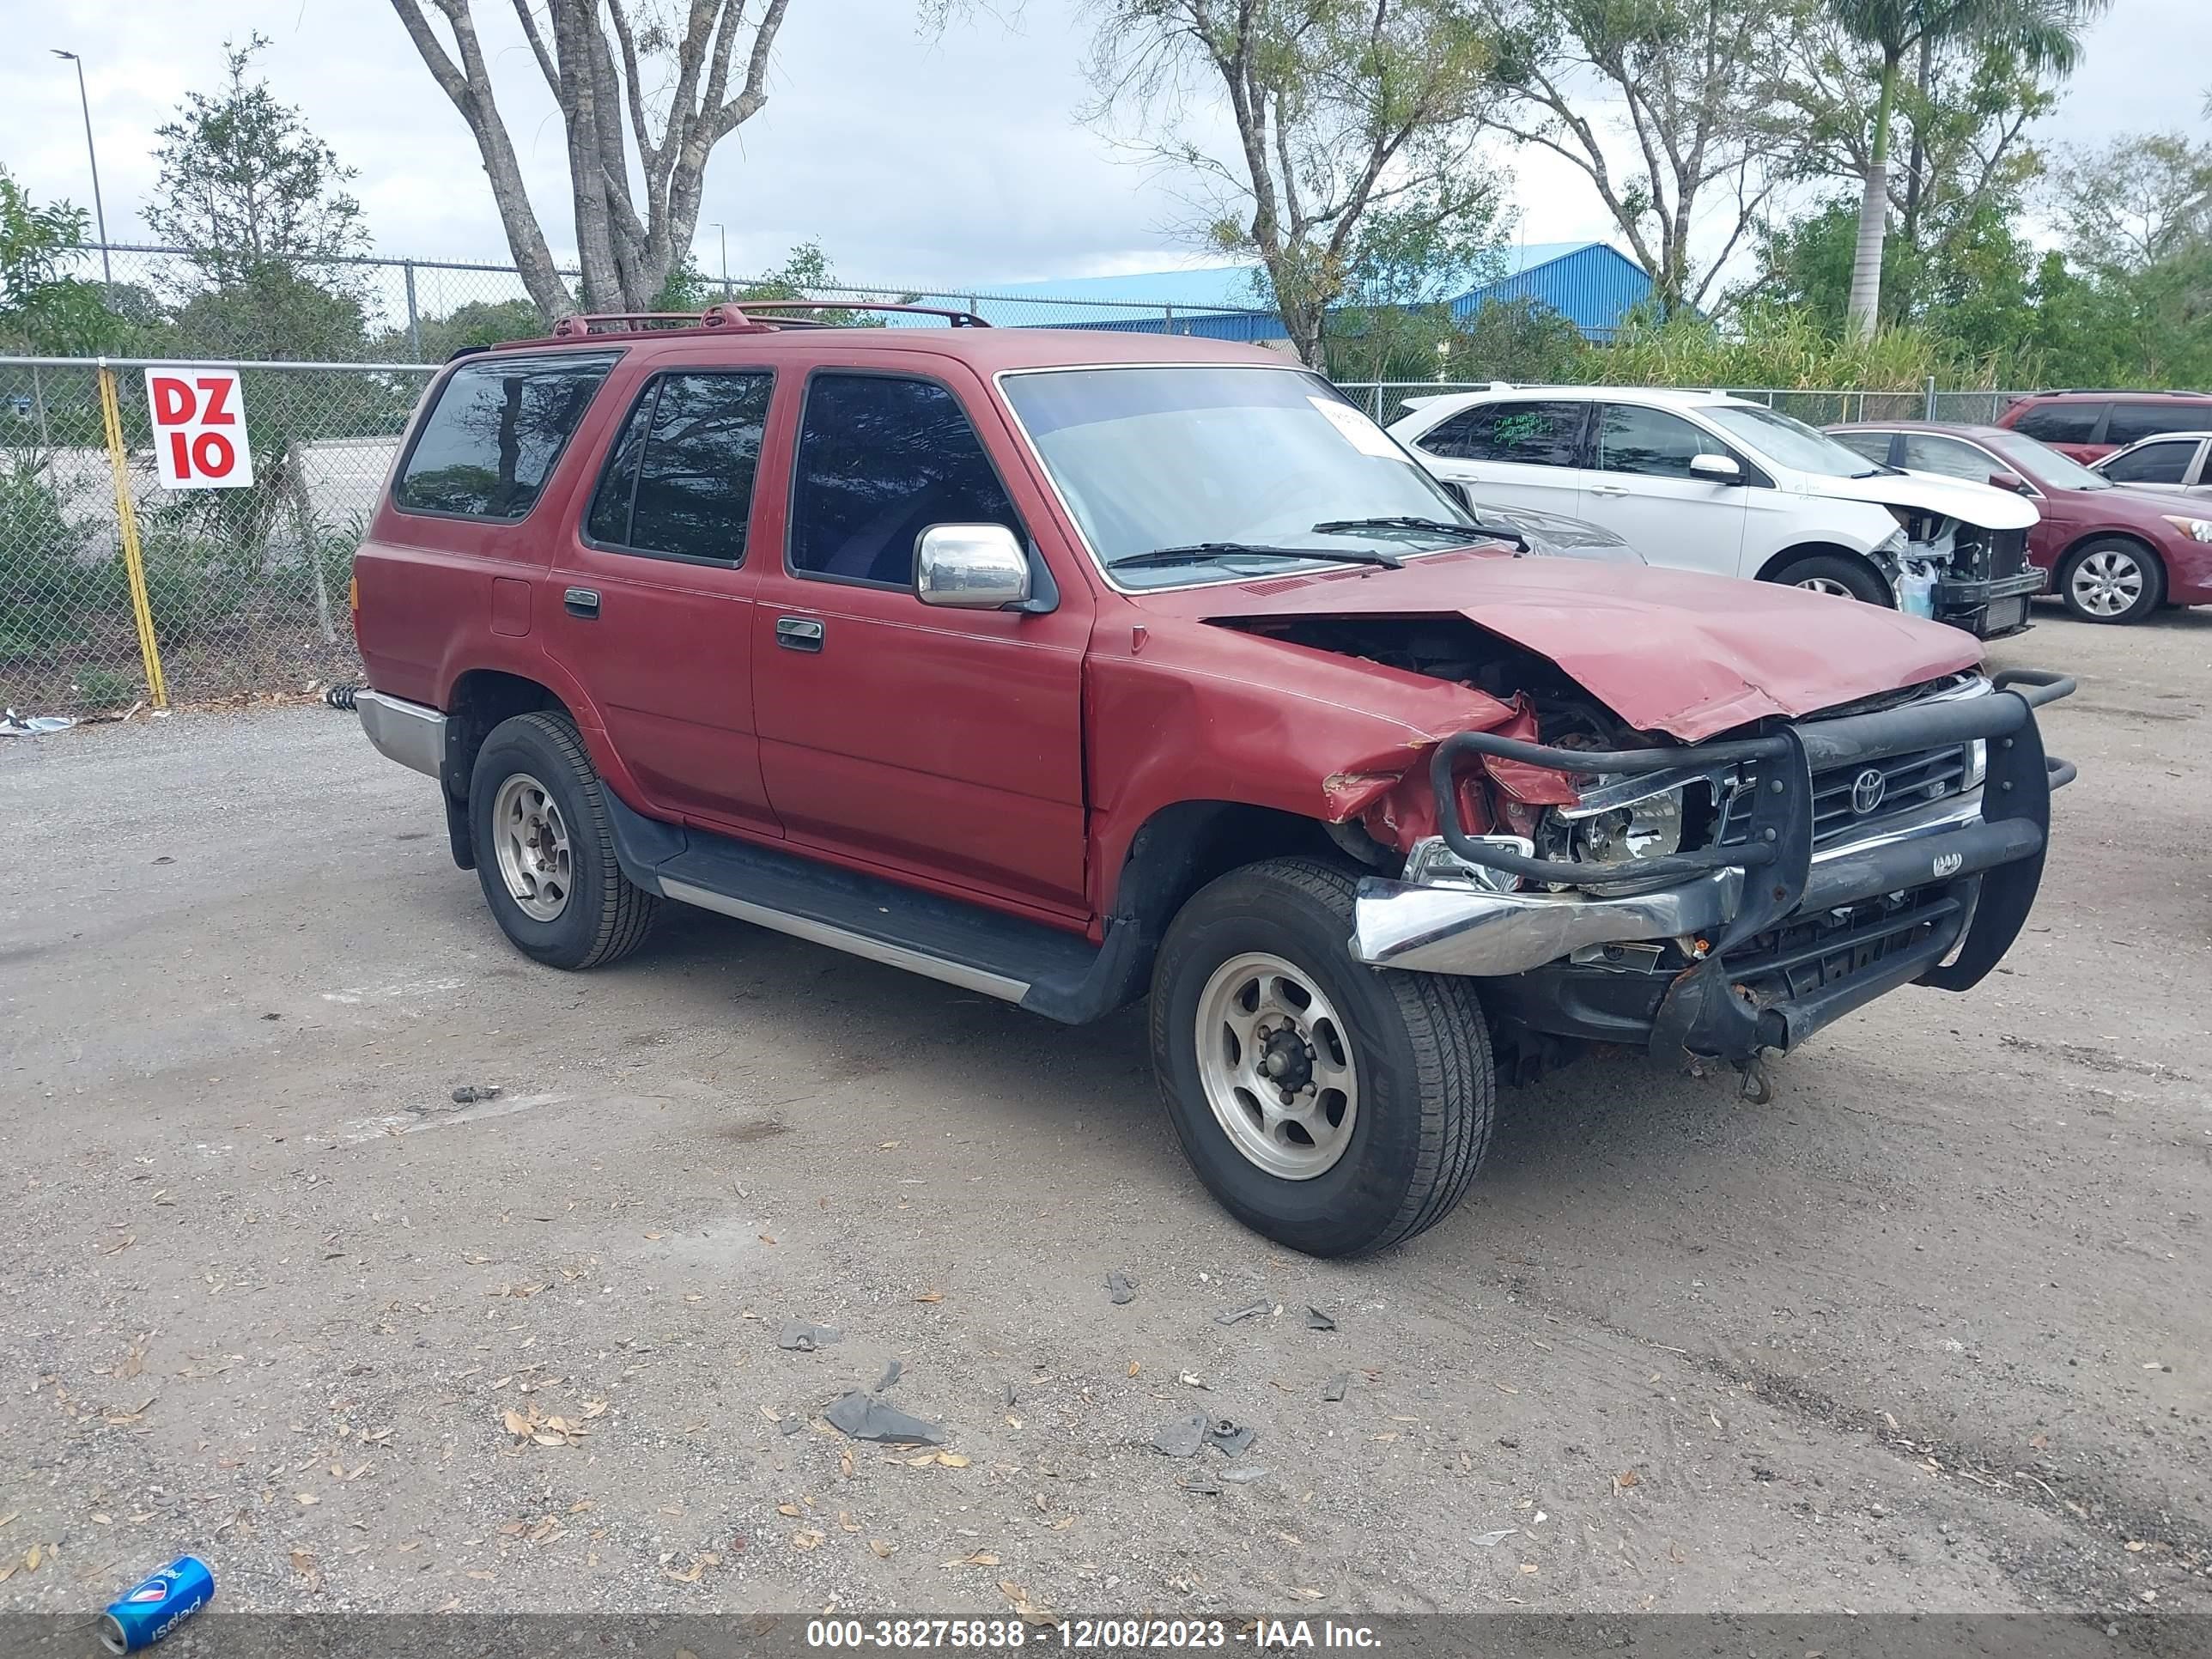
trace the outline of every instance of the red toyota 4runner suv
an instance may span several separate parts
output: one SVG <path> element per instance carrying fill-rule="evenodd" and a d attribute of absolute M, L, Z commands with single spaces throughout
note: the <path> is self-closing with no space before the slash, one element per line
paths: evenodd
<path fill-rule="evenodd" d="M 1261 349 L 1158 335 L 998 328 L 906 311 L 871 329 L 754 306 L 684 319 L 568 318 L 550 337 L 461 356 L 426 393 L 356 565 L 363 726 L 379 750 L 439 781 L 454 854 L 521 951 L 559 969 L 608 963 L 638 946 L 664 899 L 702 906 L 1080 1023 L 1143 998 L 1165 1108 L 1198 1174 L 1238 1218 L 1295 1249 L 1329 1256 L 1387 1247 L 1437 1221 L 1463 1194 L 1489 1139 L 1496 1074 L 1521 1080 L 1594 1042 L 1735 1061 L 1758 1092 L 1760 1056 L 1907 982 L 1964 990 L 1990 970 L 2021 929 L 2041 876 L 2051 791 L 2072 769 L 2045 756 L 2033 709 L 2071 685 L 2043 673 L 1979 674 L 1977 642 L 1957 629 L 1813 592 L 1630 566 L 1525 556 L 1510 530 L 1480 526 L 1397 443 L 1316 374 Z"/>

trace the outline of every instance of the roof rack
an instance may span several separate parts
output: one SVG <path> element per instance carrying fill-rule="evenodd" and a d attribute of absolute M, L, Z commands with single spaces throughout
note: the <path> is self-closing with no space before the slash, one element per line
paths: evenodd
<path fill-rule="evenodd" d="M 721 332 L 750 333 L 828 325 L 811 315 L 756 316 L 753 313 L 883 312 L 942 317 L 953 327 L 988 327 L 988 321 L 969 311 L 914 304 L 842 300 L 820 301 L 802 299 L 725 301 L 697 313 L 681 312 L 634 312 L 572 313 L 559 318 L 550 329 L 550 338 L 568 339 L 616 334 L 645 333 L 691 335 Z"/>
<path fill-rule="evenodd" d="M 2193 390 L 2162 390 L 2137 387 L 2128 388 L 2111 387 L 2062 387 L 2043 389 L 2017 395 L 2015 397 L 2074 395 L 2178 397 L 2192 398 L 2212 397 L 2212 393 Z"/>

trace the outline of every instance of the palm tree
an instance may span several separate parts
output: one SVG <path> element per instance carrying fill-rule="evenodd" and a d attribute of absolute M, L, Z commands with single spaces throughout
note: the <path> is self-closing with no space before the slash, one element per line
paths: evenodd
<path fill-rule="evenodd" d="M 2008 46 L 2029 67 L 2070 73 L 2087 23 L 2109 9 L 2112 0 L 1824 0 L 1830 12 L 1847 33 L 1880 53 L 1881 70 L 1874 131 L 1861 208 L 1849 305 L 1850 326 L 1862 337 L 1875 331 L 1888 205 L 1887 167 L 1891 124 L 1901 64 L 1908 53 L 1950 46 Z"/>

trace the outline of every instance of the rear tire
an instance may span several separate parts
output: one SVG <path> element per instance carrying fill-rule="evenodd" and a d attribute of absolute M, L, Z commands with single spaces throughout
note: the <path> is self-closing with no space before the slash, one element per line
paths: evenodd
<path fill-rule="evenodd" d="M 1832 555 L 1818 555 L 1798 559 L 1777 572 L 1770 580 L 1783 584 L 1852 599 L 1885 608 L 1894 608 L 1894 597 L 1875 571 L 1855 560 Z"/>
<path fill-rule="evenodd" d="M 1155 1066 L 1168 1115 L 1196 1173 L 1220 1203 L 1246 1225 L 1288 1247 L 1320 1257 L 1354 1256 L 1401 1243 L 1442 1219 L 1461 1201 L 1486 1152 L 1493 1120 L 1494 1082 L 1487 1029 L 1469 982 L 1455 977 L 1368 968 L 1349 955 L 1355 880 L 1340 870 L 1310 859 L 1286 858 L 1255 864 L 1224 875 L 1197 893 L 1172 921 L 1155 962 L 1148 1020 Z"/>
<path fill-rule="evenodd" d="M 574 725 L 564 714 L 540 712 L 509 718 L 493 729 L 477 757 L 471 773 L 469 811 L 477 873 L 491 913 L 512 943 L 533 960 L 563 969 L 583 969 L 617 961 L 644 942 L 659 900 L 627 880 L 616 856 L 603 789 Z"/>
<path fill-rule="evenodd" d="M 2139 622 L 2156 610 L 2165 597 L 2165 571 L 2158 557 L 2142 544 L 2126 538 L 2107 537 L 2088 542 L 2069 552 L 2058 567 L 2055 588 L 2069 611 L 2079 619 L 2095 623 L 2125 624 Z"/>

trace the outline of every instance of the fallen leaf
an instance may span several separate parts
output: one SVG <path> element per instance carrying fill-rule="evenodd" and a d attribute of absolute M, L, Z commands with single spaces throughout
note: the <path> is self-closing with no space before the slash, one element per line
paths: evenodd
<path fill-rule="evenodd" d="M 850 1447 L 840 1449 L 839 1468 L 841 1477 L 850 1480 L 855 1474 L 855 1462 Z"/>
<path fill-rule="evenodd" d="M 1291 1595 L 1306 1600 L 1319 1600 L 1324 1592 L 1317 1589 L 1304 1587 L 1291 1587 L 1289 1592 Z"/>
<path fill-rule="evenodd" d="M 300 1492 L 295 1496 L 298 1503 L 302 1506 L 311 1506 L 318 1504 L 319 1500 L 317 1495 L 311 1492 Z"/>
<path fill-rule="evenodd" d="M 316 1557 L 304 1550 L 295 1549 L 290 1552 L 289 1561 L 293 1571 L 300 1576 L 311 1577 L 316 1575 L 318 1563 Z"/>
<path fill-rule="evenodd" d="M 705 1570 L 704 1560 L 695 1559 L 688 1568 L 680 1572 L 672 1565 L 664 1567 L 664 1575 L 672 1581 L 687 1584 L 695 1584 L 700 1582 Z"/>
<path fill-rule="evenodd" d="M 764 1233 L 758 1236 L 762 1243 L 772 1245 L 776 1244 L 777 1241 L 773 1236 Z"/>
<path fill-rule="evenodd" d="M 1640 1482 L 1640 1475 L 1632 1468 L 1621 1472 L 1614 1476 L 1614 1484 L 1617 1488 L 1625 1490 L 1638 1486 Z"/>
<path fill-rule="evenodd" d="M 45 1556 L 44 1545 L 34 1543 L 27 1552 L 23 1559 L 23 1570 L 27 1572 L 36 1572 Z"/>
<path fill-rule="evenodd" d="M 1000 1565 L 1000 1557 L 987 1551 L 977 1550 L 967 1557 L 947 1562 L 944 1565 L 948 1567 L 964 1565 L 992 1567 Z"/>
<path fill-rule="evenodd" d="M 896 1547 L 884 1540 L 870 1540 L 868 1547 L 880 1559 L 888 1559 L 895 1553 Z"/>
<path fill-rule="evenodd" d="M 935 1455 L 935 1462 L 941 1466 L 954 1468 L 968 1467 L 971 1461 L 967 1455 L 953 1452 L 939 1452 Z"/>
<path fill-rule="evenodd" d="M 777 1513 L 788 1518 L 799 1518 L 804 1513 L 797 1504 L 787 1503 L 777 1506 Z"/>
<path fill-rule="evenodd" d="M 838 1521 L 841 1530 L 849 1534 L 861 1530 L 860 1524 L 853 1520 L 848 1512 L 840 1510 Z"/>
<path fill-rule="evenodd" d="M 471 1570 L 465 1576 L 472 1580 L 482 1582 L 490 1582 L 495 1580 L 496 1575 L 495 1571 L 489 1570 Z"/>
<path fill-rule="evenodd" d="M 826 1540 L 827 1534 L 817 1528 L 806 1528 L 795 1533 L 791 1539 L 792 1547 L 801 1551 L 812 1551 Z"/>
<path fill-rule="evenodd" d="M 1522 1563 L 1520 1566 L 1520 1573 L 1526 1575 L 1534 1575 L 1539 1571 L 1538 1566 L 1534 1564 Z"/>
<path fill-rule="evenodd" d="M 1141 1372 L 1141 1362 L 1132 1360 L 1128 1364 L 1127 1373 L 1127 1376 L 1134 1378 Z"/>
<path fill-rule="evenodd" d="M 2049 1440 L 2047 1434 L 2039 1431 L 2030 1437 L 2027 1443 L 2032 1449 L 2040 1450 L 2048 1449 Z"/>
<path fill-rule="evenodd" d="M 915 1298 L 917 1303 L 927 1304 L 933 1304 L 941 1303 L 944 1299 L 943 1292 L 933 1288 L 918 1294 Z"/>
<path fill-rule="evenodd" d="M 502 1413 L 503 1426 L 508 1433 L 520 1437 L 527 1437 L 533 1432 L 533 1425 L 520 1413 L 509 1409 Z"/>
<path fill-rule="evenodd" d="M 2124 1549 L 2129 1553 L 2142 1553 L 2146 1547 L 2145 1542 L 2140 1540 L 2129 1540 L 2124 1545 Z"/>

